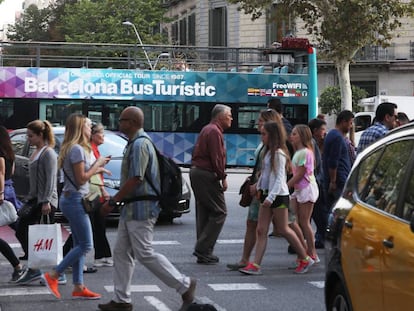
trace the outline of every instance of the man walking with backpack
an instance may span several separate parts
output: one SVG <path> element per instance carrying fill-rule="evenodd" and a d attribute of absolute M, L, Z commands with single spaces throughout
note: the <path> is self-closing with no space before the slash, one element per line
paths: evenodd
<path fill-rule="evenodd" d="M 213 108 L 210 123 L 201 130 L 194 148 L 190 173 L 191 184 L 196 201 L 196 224 L 197 240 L 193 255 L 197 257 L 197 263 L 202 264 L 218 264 L 219 258 L 213 254 L 215 244 L 224 224 L 227 215 L 227 211 L 223 192 L 227 190 L 227 184 L 225 171 L 226 159 L 226 152 L 224 144 L 223 131 L 231 126 L 232 119 L 231 108 L 228 106 L 218 104 Z"/>
<path fill-rule="evenodd" d="M 118 228 L 117 238 L 113 252 L 114 266 L 114 298 L 108 303 L 98 305 L 99 309 L 103 311 L 129 311 L 133 309 L 131 302 L 130 288 L 136 259 L 168 286 L 175 289 L 182 297 L 184 308 L 194 300 L 196 281 L 180 273 L 165 256 L 155 252 L 152 245 L 153 237 L 153 230 L 160 210 L 158 200 L 138 200 L 122 206 Z M 143 128 L 144 116 L 140 108 L 130 106 L 123 110 L 119 119 L 119 129 L 130 139 L 125 149 L 121 170 L 121 187 L 117 194 L 102 206 L 102 214 L 108 214 L 113 208 L 129 198 L 144 196 L 156 196 L 160 191 L 160 175 L 157 155 L 153 145 Z M 149 178 L 157 190 L 148 183 Z"/>

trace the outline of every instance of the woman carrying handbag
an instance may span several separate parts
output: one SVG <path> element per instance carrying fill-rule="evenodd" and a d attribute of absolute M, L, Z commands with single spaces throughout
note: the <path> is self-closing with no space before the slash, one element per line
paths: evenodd
<path fill-rule="evenodd" d="M 16 207 L 21 203 L 16 198 L 11 179 L 14 169 L 14 161 L 15 157 L 9 135 L 6 129 L 2 126 L 0 126 L 0 204 L 2 204 L 4 200 L 11 202 Z M 23 277 L 27 273 L 27 268 L 23 266 L 8 243 L 2 239 L 0 239 L 0 251 L 6 259 L 7 259 L 14 269 L 12 275 L 10 282 L 14 283 Z M 11 225 L 13 229 L 14 224 Z"/>
<path fill-rule="evenodd" d="M 19 220 L 16 232 L 16 236 L 20 243 L 25 254 L 22 258 L 27 260 L 28 252 L 28 231 L 29 225 L 39 224 L 42 217 L 47 218 L 50 223 L 54 223 L 54 214 L 58 204 L 57 183 L 57 155 L 54 150 L 55 142 L 52 125 L 47 121 L 35 120 L 27 124 L 27 137 L 30 144 L 36 148 L 30 157 L 29 162 L 29 176 L 30 184 L 29 199 L 36 199 L 37 203 L 28 214 Z M 31 268 L 26 275 L 17 282 L 19 284 L 28 284 L 41 278 L 41 270 Z M 60 283 L 66 283 L 63 275 Z"/>

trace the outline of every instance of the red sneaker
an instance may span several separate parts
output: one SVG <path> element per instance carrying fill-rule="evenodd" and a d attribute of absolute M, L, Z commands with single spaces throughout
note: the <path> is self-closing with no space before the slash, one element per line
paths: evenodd
<path fill-rule="evenodd" d="M 82 299 L 93 300 L 100 299 L 101 297 L 101 295 L 97 293 L 90 291 L 88 288 L 84 287 L 82 291 L 73 291 L 72 294 L 72 298 L 75 299 Z"/>
<path fill-rule="evenodd" d="M 43 279 L 45 284 L 52 295 L 53 294 L 56 298 L 60 299 L 61 297 L 61 295 L 58 290 L 58 279 L 55 279 L 51 277 L 49 273 L 45 273 L 42 275 L 42 279 Z"/>

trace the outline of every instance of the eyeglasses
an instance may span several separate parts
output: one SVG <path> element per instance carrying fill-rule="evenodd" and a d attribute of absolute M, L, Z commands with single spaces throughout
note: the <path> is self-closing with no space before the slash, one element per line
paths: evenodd
<path fill-rule="evenodd" d="M 119 118 L 118 122 L 119 121 L 120 122 L 125 121 L 129 121 L 132 119 L 126 118 Z"/>

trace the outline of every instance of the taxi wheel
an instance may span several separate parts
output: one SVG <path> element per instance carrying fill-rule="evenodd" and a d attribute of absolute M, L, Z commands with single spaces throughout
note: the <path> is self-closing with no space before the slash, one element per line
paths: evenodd
<path fill-rule="evenodd" d="M 348 296 L 341 282 L 337 282 L 334 287 L 330 293 L 330 297 L 329 298 L 327 311 L 352 311 L 352 307 L 349 300 Z"/>

